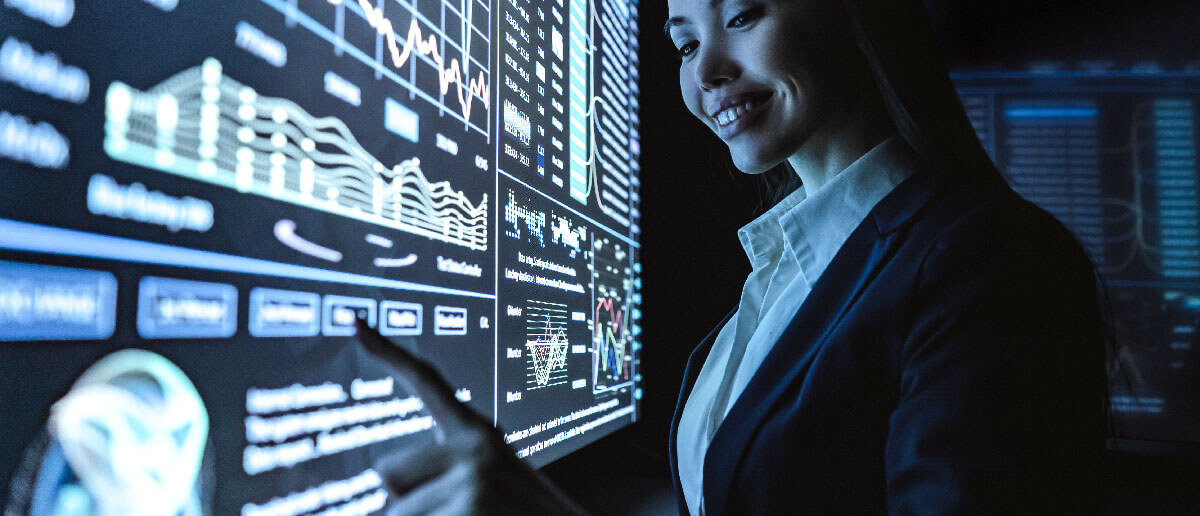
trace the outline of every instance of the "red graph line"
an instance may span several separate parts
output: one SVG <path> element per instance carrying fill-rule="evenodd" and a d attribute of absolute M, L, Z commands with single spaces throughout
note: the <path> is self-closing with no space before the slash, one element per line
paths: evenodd
<path fill-rule="evenodd" d="M 609 326 L 618 330 L 614 333 L 620 334 L 622 318 L 623 320 L 624 310 L 619 310 L 614 307 L 614 298 L 602 298 L 597 304 L 594 315 L 594 320 L 599 321 L 599 314 L 602 309 L 609 313 Z M 599 331 L 599 325 L 597 325 L 597 331 Z"/>
<path fill-rule="evenodd" d="M 626 310 L 617 309 L 614 298 L 603 298 L 597 303 L 593 318 L 596 322 L 596 330 L 598 334 L 603 331 L 603 337 L 598 349 L 600 362 L 605 369 L 610 369 L 623 378 L 628 379 L 628 370 L 624 363 L 626 352 L 624 345 L 618 345 L 624 340 L 622 323 Z M 601 310 L 608 312 L 609 320 L 607 325 L 601 326 L 599 316 Z M 613 352 L 613 363 L 608 363 L 608 357 L 607 353 L 611 348 Z"/>
<path fill-rule="evenodd" d="M 430 35 L 427 39 L 423 39 L 423 33 L 415 18 L 411 21 L 405 41 L 402 47 L 397 43 L 394 25 L 383 13 L 381 9 L 372 6 L 368 0 L 358 0 L 358 5 L 364 12 L 369 23 L 378 33 L 386 38 L 393 66 L 399 68 L 405 64 L 415 47 L 418 53 L 432 59 L 439 67 L 439 79 L 442 96 L 447 93 L 451 84 L 456 84 L 457 96 L 464 118 L 469 121 L 474 97 L 478 96 L 485 109 L 489 109 L 488 93 L 489 89 L 484 73 L 480 72 L 477 78 L 469 79 L 465 89 L 458 59 L 451 59 L 448 67 L 438 51 L 438 41 L 436 35 Z M 336 5 L 341 4 L 343 0 L 326 0 L 331 4 Z"/>

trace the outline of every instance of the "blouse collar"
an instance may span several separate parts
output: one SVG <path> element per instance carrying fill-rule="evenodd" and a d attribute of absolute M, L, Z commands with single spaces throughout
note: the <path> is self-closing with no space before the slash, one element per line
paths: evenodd
<path fill-rule="evenodd" d="M 814 192 L 809 192 L 802 186 L 757 218 L 738 230 L 739 238 L 754 270 L 767 266 L 785 252 L 791 252 L 807 278 L 814 279 L 820 275 L 848 237 L 878 202 L 915 171 L 917 161 L 912 150 L 901 137 L 893 135 L 874 147 Z"/>

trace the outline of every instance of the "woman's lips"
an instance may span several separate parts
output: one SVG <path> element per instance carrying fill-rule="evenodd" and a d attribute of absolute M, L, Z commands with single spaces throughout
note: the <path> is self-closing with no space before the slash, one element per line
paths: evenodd
<path fill-rule="evenodd" d="M 713 118 L 716 123 L 716 132 L 721 139 L 726 140 L 738 134 L 755 123 L 760 119 L 771 99 L 771 94 L 749 99 L 745 102 L 722 110 L 716 114 Z"/>

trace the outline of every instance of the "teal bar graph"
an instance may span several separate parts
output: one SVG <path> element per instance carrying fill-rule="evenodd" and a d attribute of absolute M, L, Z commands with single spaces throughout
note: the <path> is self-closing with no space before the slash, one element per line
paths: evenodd
<path fill-rule="evenodd" d="M 589 190 L 589 162 L 587 121 L 588 96 L 590 95 L 586 82 L 589 72 L 587 64 L 590 60 L 588 48 L 588 0 L 570 0 L 568 32 L 569 80 L 569 145 L 570 149 L 569 178 L 569 193 L 572 198 L 586 205 Z"/>

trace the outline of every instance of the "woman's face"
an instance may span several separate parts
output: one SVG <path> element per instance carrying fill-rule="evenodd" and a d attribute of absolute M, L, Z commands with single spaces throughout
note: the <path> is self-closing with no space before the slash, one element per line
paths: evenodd
<path fill-rule="evenodd" d="M 728 145 L 734 164 L 743 172 L 755 174 L 768 170 L 799 151 L 802 147 L 833 115 L 846 108 L 853 85 L 846 84 L 846 69 L 855 50 L 838 0 L 669 0 L 669 14 L 665 30 L 681 57 L 679 76 L 682 97 L 689 111 Z"/>

